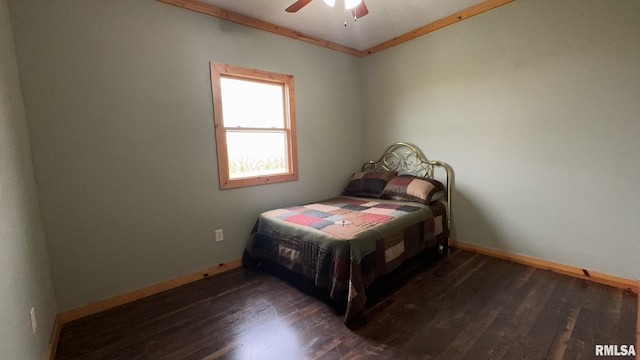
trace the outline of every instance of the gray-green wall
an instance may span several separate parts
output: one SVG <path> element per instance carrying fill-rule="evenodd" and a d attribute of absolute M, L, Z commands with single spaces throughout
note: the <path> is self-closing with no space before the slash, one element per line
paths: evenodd
<path fill-rule="evenodd" d="M 10 1 L 19 63 L 31 135 L 42 216 L 48 238 L 59 311 L 66 310 L 240 257 L 252 226 L 260 212 L 273 207 L 330 197 L 341 190 L 362 158 L 362 145 L 358 58 L 150 0 L 57 0 Z M 209 67 L 210 60 L 294 75 L 296 96 L 299 181 L 223 191 L 219 190 Z M 223 227 L 225 240 L 216 244 L 213 230 Z"/>
<path fill-rule="evenodd" d="M 361 59 L 150 0 L 99 0 L 31 1 L 9 0 L 32 146 L 41 211 L 49 246 L 58 307 L 62 311 L 239 257 L 257 214 L 268 208 L 335 196 L 362 161 L 376 156 L 390 141 L 413 141 L 431 157 L 449 162 L 457 172 L 454 211 L 456 239 L 630 278 L 638 278 L 640 194 L 634 189 L 640 178 L 639 111 L 639 4 L 636 0 L 545 1 L 520 0 L 366 58 Z M 221 191 L 218 184 L 208 62 L 217 61 L 295 75 L 300 179 L 296 182 Z M 216 244 L 213 232 L 224 227 L 226 240 Z"/>
<path fill-rule="evenodd" d="M 20 84 L 12 33 L 6 0 L 0 0 L 0 359 L 31 360 L 44 358 L 56 311 L 56 305 L 48 259 L 46 243 L 38 206 L 36 185 L 33 172 L 27 124 Z M 28 313 L 33 306 L 35 310 L 37 325 L 36 334 L 33 336 Z"/>
<path fill-rule="evenodd" d="M 364 59 L 362 64 L 367 153 L 377 150 L 376 144 L 405 140 L 418 144 L 429 156 L 451 163 L 456 173 L 454 208 L 454 237 L 462 241 L 634 279 L 640 278 L 640 190 L 640 22 L 640 0 L 517 0 L 509 4 Z"/>

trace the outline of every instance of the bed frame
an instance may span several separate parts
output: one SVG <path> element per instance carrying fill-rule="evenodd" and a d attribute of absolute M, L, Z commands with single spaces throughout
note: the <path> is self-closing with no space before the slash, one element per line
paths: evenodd
<path fill-rule="evenodd" d="M 416 147 L 408 143 L 402 142 L 396 142 L 387 148 L 380 159 L 376 161 L 370 161 L 362 166 L 362 171 L 395 171 L 399 174 L 409 174 L 427 178 L 434 179 L 434 167 L 440 167 L 444 169 L 446 173 L 446 204 L 448 228 L 451 230 L 452 217 L 451 216 L 452 192 L 453 170 L 450 165 L 442 161 L 428 160 L 424 154 Z"/>
<path fill-rule="evenodd" d="M 433 179 L 435 167 L 442 167 L 446 173 L 446 201 L 427 210 L 428 206 L 408 202 L 379 200 L 372 198 L 362 198 L 338 197 L 317 203 L 283 209 L 275 209 L 262 213 L 253 227 L 243 258 L 246 266 L 275 265 L 274 269 L 284 270 L 284 274 L 297 274 L 313 282 L 314 287 L 326 290 L 330 299 L 344 305 L 345 315 L 344 321 L 349 322 L 364 310 L 367 300 L 366 289 L 378 278 L 395 270 L 405 261 L 428 249 L 444 252 L 448 245 L 448 236 L 451 230 L 451 217 L 450 213 L 453 172 L 450 166 L 444 162 L 428 160 L 418 148 L 407 143 L 399 142 L 387 147 L 381 159 L 363 164 L 362 171 L 394 171 L 399 174 L 408 174 Z M 406 211 L 405 218 L 398 223 L 383 225 L 376 230 L 368 231 L 369 227 L 376 226 L 375 221 L 362 218 L 367 227 L 342 229 L 335 221 L 323 220 L 331 215 L 348 214 L 360 219 L 360 212 L 381 205 L 377 210 L 390 210 L 408 207 L 416 209 Z M 436 217 L 442 218 L 446 213 L 447 223 L 435 225 Z M 363 204 L 355 209 L 348 208 L 354 204 Z M 310 221 L 314 221 L 317 226 L 311 226 Z M 307 214 L 307 210 L 319 214 Z M 383 205 L 400 206 L 390 208 Z M 301 217 L 298 221 L 289 219 Z M 324 231 L 330 227 L 332 231 Z"/>

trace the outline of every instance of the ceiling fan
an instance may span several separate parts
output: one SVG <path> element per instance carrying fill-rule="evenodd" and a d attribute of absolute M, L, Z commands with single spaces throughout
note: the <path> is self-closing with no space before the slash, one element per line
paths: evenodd
<path fill-rule="evenodd" d="M 351 10 L 355 20 L 356 19 L 361 18 L 369 13 L 366 5 L 363 0 L 345 0 L 345 10 Z M 311 2 L 313 0 L 298 0 L 284 10 L 288 12 L 293 13 L 298 11 Z M 331 7 L 335 5 L 336 0 L 322 0 Z"/>

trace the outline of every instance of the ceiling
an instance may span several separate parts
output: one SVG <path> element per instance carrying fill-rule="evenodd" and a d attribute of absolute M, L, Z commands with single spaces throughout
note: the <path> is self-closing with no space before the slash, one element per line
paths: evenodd
<path fill-rule="evenodd" d="M 365 50 L 412 31 L 479 4 L 493 2 L 484 0 L 365 0 L 370 13 L 354 22 L 350 12 L 345 12 L 343 0 L 337 0 L 335 7 L 331 8 L 321 0 L 314 0 L 296 13 L 289 13 L 284 10 L 296 0 L 201 0 L 201 2 L 236 13 L 288 28 L 309 35 L 361 51 Z"/>

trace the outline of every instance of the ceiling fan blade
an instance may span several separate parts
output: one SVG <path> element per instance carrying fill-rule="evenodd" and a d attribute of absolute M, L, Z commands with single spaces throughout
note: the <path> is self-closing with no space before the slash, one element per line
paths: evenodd
<path fill-rule="evenodd" d="M 357 19 L 362 17 L 368 14 L 370 12 L 369 11 L 364 1 L 364 0 L 359 4 L 359 5 L 352 9 L 352 13 L 355 19 L 356 18 Z"/>
<path fill-rule="evenodd" d="M 313 0 L 298 0 L 295 2 L 287 8 L 284 10 L 287 12 L 294 13 L 298 11 L 312 1 Z"/>

